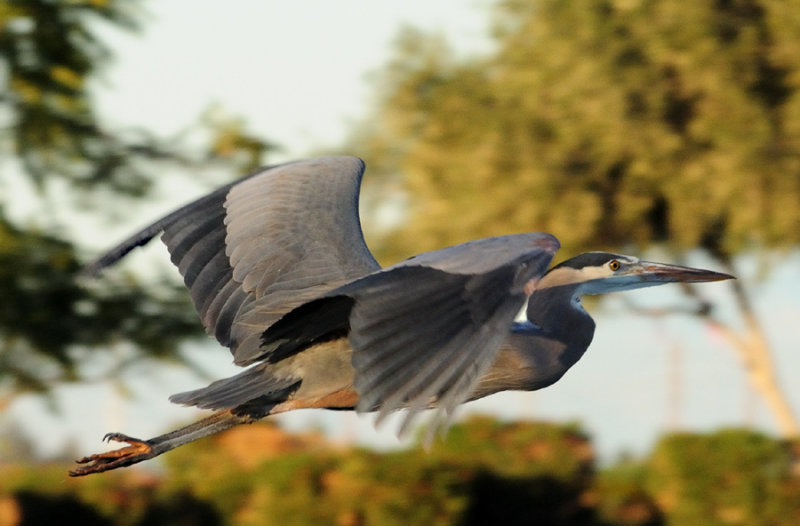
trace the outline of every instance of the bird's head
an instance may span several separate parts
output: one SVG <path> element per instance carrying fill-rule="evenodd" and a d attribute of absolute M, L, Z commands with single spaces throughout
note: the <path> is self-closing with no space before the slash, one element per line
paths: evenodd
<path fill-rule="evenodd" d="M 587 252 L 562 262 L 549 270 L 536 287 L 538 289 L 561 286 L 576 286 L 577 295 L 605 294 L 611 292 L 631 290 L 673 282 L 704 282 L 726 280 L 735 277 L 724 273 L 676 265 L 642 261 L 635 257 L 604 252 Z"/>

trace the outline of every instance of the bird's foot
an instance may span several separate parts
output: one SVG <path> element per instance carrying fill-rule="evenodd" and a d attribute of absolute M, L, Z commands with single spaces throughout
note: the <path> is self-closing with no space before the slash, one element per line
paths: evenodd
<path fill-rule="evenodd" d="M 69 472 L 69 475 L 74 477 L 103 472 L 131 465 L 152 458 L 157 455 L 151 442 L 130 437 L 120 433 L 107 433 L 102 440 L 109 442 L 113 441 L 130 444 L 125 447 L 104 453 L 96 454 L 76 460 L 77 464 L 86 464 Z"/>

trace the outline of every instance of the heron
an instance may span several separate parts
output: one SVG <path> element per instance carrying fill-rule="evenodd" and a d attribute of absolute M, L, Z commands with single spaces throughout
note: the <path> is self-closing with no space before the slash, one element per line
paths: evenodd
<path fill-rule="evenodd" d="M 364 242 L 358 212 L 359 192 L 365 164 L 356 157 L 334 156 L 297 161 L 265 168 L 196 200 L 139 231 L 86 267 L 94 275 L 160 234 L 183 278 L 205 330 L 231 351 L 234 363 L 245 368 L 242 372 L 199 389 L 170 396 L 172 402 L 214 411 L 207 418 L 146 441 L 113 432 L 103 438 L 126 446 L 80 459 L 71 476 L 99 473 L 141 462 L 203 437 L 271 415 L 308 407 L 376 413 L 376 425 L 391 413 L 402 409 L 401 434 L 424 409 L 434 411 L 428 428 L 445 430 L 459 404 L 505 390 L 533 391 L 556 383 L 584 354 L 592 340 L 596 324 L 582 306 L 581 296 L 642 288 L 672 282 L 711 282 L 734 277 L 720 272 L 639 260 L 635 257 L 604 252 L 587 252 L 548 268 L 560 242 L 549 233 L 523 233 L 480 239 L 422 254 L 382 269 Z M 526 303 L 525 320 L 516 320 Z"/>

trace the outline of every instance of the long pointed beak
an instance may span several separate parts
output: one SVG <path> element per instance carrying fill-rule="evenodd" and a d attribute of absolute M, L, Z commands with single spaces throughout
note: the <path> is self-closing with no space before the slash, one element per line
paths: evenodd
<path fill-rule="evenodd" d="M 690 283 L 701 282 L 710 282 L 731 279 L 736 279 L 735 276 L 714 271 L 683 266 L 642 261 L 638 272 L 637 273 L 642 281 L 663 283 L 670 282 L 686 282 Z"/>

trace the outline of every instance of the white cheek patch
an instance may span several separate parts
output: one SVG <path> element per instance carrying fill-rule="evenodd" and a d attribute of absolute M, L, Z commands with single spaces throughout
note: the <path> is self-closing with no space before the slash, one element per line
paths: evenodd
<path fill-rule="evenodd" d="M 588 281 L 606 278 L 612 275 L 613 273 L 606 265 L 601 267 L 588 267 L 575 271 L 576 279 L 572 282 L 588 282 Z"/>
<path fill-rule="evenodd" d="M 580 269 L 576 269 L 569 267 L 562 267 L 553 270 L 544 276 L 534 288 L 538 290 L 554 287 L 567 286 L 582 283 L 592 280 L 599 279 L 607 276 L 610 271 L 606 268 L 600 267 L 591 267 Z"/>
<path fill-rule="evenodd" d="M 599 266 L 591 266 L 578 269 L 567 266 L 557 268 L 545 275 L 537 285 L 530 289 L 542 289 L 560 286 L 565 286 L 579 284 L 588 284 L 594 281 L 603 280 L 607 280 L 614 277 L 615 271 L 612 271 L 607 264 Z M 623 276 L 626 274 L 624 268 L 625 265 L 631 265 L 639 263 L 639 259 L 634 257 L 628 256 L 608 254 L 608 256 L 617 258 L 623 265 L 623 270 L 620 271 Z"/>

